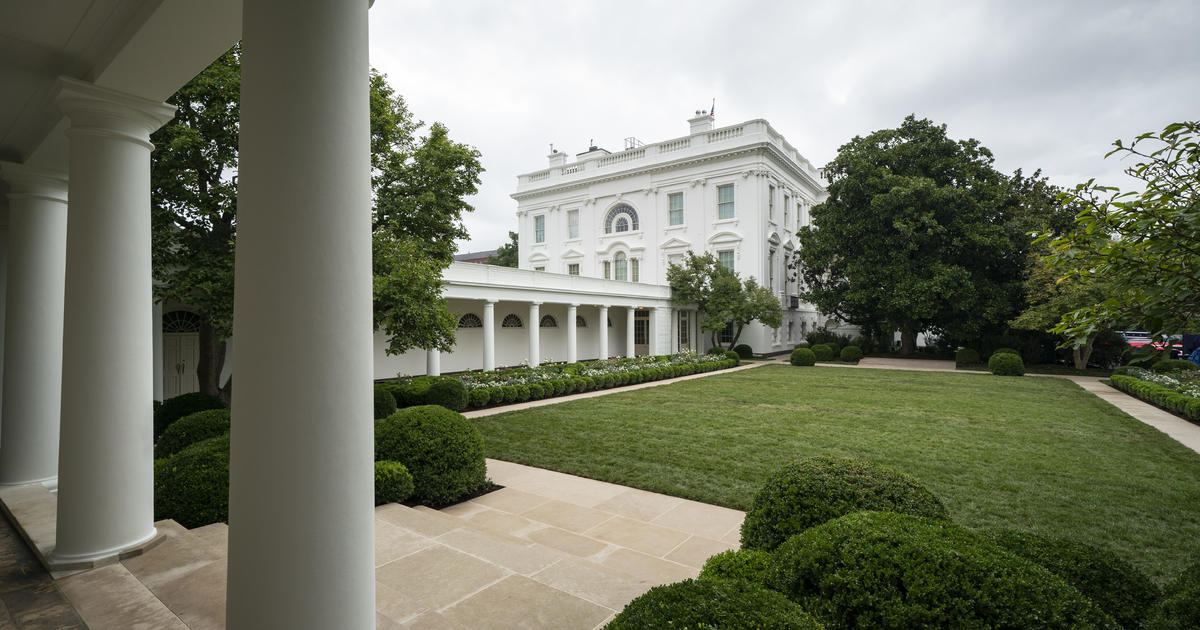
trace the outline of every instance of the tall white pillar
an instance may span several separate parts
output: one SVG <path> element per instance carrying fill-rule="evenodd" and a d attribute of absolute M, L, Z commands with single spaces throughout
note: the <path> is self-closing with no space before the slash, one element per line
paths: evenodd
<path fill-rule="evenodd" d="M 655 316 L 654 329 L 655 348 L 654 353 L 658 355 L 672 354 L 672 323 L 674 310 L 668 306 L 660 306 L 655 308 L 654 315 Z"/>
<path fill-rule="evenodd" d="M 635 357 L 635 318 L 636 308 L 632 306 L 626 308 L 627 316 L 626 339 L 626 357 Z"/>
<path fill-rule="evenodd" d="M 164 394 L 163 351 L 163 331 L 162 327 L 163 305 L 161 301 L 155 301 L 152 312 L 152 336 L 153 376 L 154 400 L 162 401 Z"/>
<path fill-rule="evenodd" d="M 235 272 L 234 328 L 237 333 L 233 403 L 227 604 L 227 627 L 233 630 L 282 629 L 375 628 L 372 378 L 372 303 L 368 83 L 368 2 L 337 0 L 244 0 L 238 217 Z"/>
<path fill-rule="evenodd" d="M 63 347 L 70 350 L 62 368 L 61 422 L 56 547 L 50 560 L 55 563 L 99 560 L 146 542 L 154 537 L 153 514 L 152 419 L 153 382 L 150 232 L 150 133 L 172 118 L 175 107 L 65 78 L 58 83 L 57 103 L 68 117 L 70 217 L 67 228 Z"/>
<path fill-rule="evenodd" d="M 426 374 L 430 376 L 440 376 L 440 351 L 435 348 L 427 350 L 426 363 Z"/>
<path fill-rule="evenodd" d="M 609 307 L 606 305 L 602 305 L 598 307 L 599 309 L 598 323 L 599 329 L 599 353 L 598 358 L 602 360 L 609 358 L 608 329 L 608 311 Z"/>
<path fill-rule="evenodd" d="M 529 306 L 529 317 L 528 321 L 529 335 L 529 367 L 535 367 L 540 365 L 540 302 L 531 302 Z"/>
<path fill-rule="evenodd" d="M 7 275 L 8 312 L 5 322 L 4 364 L 11 368 L 3 374 L 5 396 L 0 424 L 0 486 L 49 481 L 58 475 L 59 426 L 61 401 L 64 295 L 67 231 L 67 181 L 64 175 L 38 172 L 13 163 L 0 163 L 0 174 L 9 184 L 9 263 Z"/>
<path fill-rule="evenodd" d="M 577 329 L 576 325 L 578 304 L 569 304 L 567 307 L 567 338 L 566 342 L 567 346 L 567 354 L 566 363 L 575 363 L 577 360 Z"/>
<path fill-rule="evenodd" d="M 491 371 L 496 368 L 495 357 L 495 306 L 496 300 L 485 300 L 483 307 L 483 370 L 487 371 Z"/>
<path fill-rule="evenodd" d="M 0 208 L 0 332 L 5 328 L 6 294 L 8 247 L 9 240 L 8 231 L 8 214 L 5 208 Z M 0 405 L 2 405 L 3 395 L 2 385 L 4 344 L 3 334 L 0 334 Z M 0 423 L 2 423 L 2 417 L 0 417 Z"/>

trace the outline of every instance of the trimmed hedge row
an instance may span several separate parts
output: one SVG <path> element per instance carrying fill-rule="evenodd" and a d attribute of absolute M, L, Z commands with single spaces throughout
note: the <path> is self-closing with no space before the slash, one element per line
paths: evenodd
<path fill-rule="evenodd" d="M 187 528 L 191 529 L 217 522 L 228 522 L 229 470 L 229 434 L 194 443 L 170 457 L 156 460 L 154 464 L 154 520 L 172 519 Z"/>
<path fill-rule="evenodd" d="M 230 413 L 228 409 L 221 408 L 202 411 L 191 414 L 171 423 L 158 439 L 154 448 L 155 460 L 171 456 L 198 442 L 230 433 Z"/>
<path fill-rule="evenodd" d="M 1118 389 L 1131 395 L 1183 416 L 1191 421 L 1200 422 L 1200 398 L 1192 397 L 1158 384 L 1145 381 L 1130 376 L 1115 374 L 1109 378 L 1113 385 Z"/>
<path fill-rule="evenodd" d="M 819 630 L 823 627 L 806 612 L 779 593 L 742 580 L 690 580 L 655 587 L 632 601 L 606 626 L 605 630 L 641 630 L 667 628 L 698 629 Z"/>

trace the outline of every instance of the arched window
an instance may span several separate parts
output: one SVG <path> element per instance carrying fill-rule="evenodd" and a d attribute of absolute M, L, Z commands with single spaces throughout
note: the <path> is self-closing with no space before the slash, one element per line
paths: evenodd
<path fill-rule="evenodd" d="M 614 258 L 614 262 L 615 270 L 614 279 L 620 281 L 628 281 L 628 262 L 624 253 L 618 252 Z"/>
<path fill-rule="evenodd" d="M 178 310 L 165 313 L 162 317 L 162 329 L 164 333 L 178 333 L 199 332 L 201 320 L 199 316 L 191 312 Z"/>
<path fill-rule="evenodd" d="M 587 327 L 586 320 L 582 316 L 576 315 L 576 325 L 578 328 Z"/>
<path fill-rule="evenodd" d="M 522 328 L 523 324 L 521 318 L 515 314 L 510 314 L 505 316 L 502 322 L 502 328 Z"/>
<path fill-rule="evenodd" d="M 605 233 L 635 231 L 639 231 L 639 222 L 637 212 L 632 207 L 627 204 L 619 204 L 608 211 L 604 223 Z"/>
<path fill-rule="evenodd" d="M 460 328 L 482 328 L 482 321 L 477 315 L 470 313 L 465 314 L 459 319 L 457 327 Z"/>
<path fill-rule="evenodd" d="M 540 328 L 557 328 L 557 322 L 555 318 L 551 315 L 548 314 L 541 317 L 540 324 Z"/>

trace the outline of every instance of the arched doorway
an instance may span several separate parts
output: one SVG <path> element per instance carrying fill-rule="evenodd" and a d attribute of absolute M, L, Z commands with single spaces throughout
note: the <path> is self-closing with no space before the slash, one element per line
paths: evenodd
<path fill-rule="evenodd" d="M 163 395 L 165 399 L 187 393 L 199 391 L 198 379 L 196 369 L 199 357 L 199 336 L 200 318 L 195 313 L 179 310 L 164 313 L 162 323 L 163 337 Z"/>

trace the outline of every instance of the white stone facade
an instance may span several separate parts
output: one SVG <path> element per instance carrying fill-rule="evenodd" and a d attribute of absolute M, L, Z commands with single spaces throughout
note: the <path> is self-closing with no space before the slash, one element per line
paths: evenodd
<path fill-rule="evenodd" d="M 615 153 L 592 147 L 570 163 L 563 152 L 549 155 L 549 168 L 521 175 L 513 197 L 518 203 L 519 267 L 525 269 L 666 286 L 668 264 L 681 261 L 687 251 L 716 253 L 743 277 L 753 277 L 778 295 L 784 310 L 784 323 L 778 330 L 754 323 L 738 339 L 758 353 L 785 351 L 803 339 L 803 333 L 826 324 L 828 319 L 798 300 L 799 286 L 788 265 L 797 246 L 795 231 L 809 222 L 809 210 L 827 196 L 820 172 L 764 120 L 759 119 L 714 129 L 712 116 L 698 111 L 686 136 L 646 145 L 630 139 L 625 150 Z M 699 348 L 707 348 L 711 341 L 704 339 Z"/>

